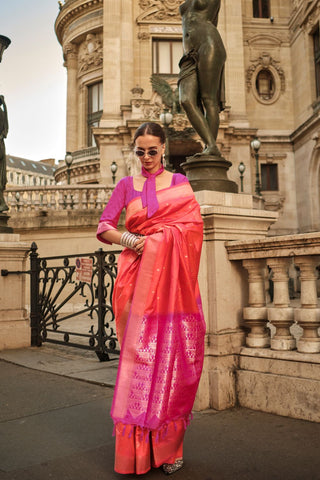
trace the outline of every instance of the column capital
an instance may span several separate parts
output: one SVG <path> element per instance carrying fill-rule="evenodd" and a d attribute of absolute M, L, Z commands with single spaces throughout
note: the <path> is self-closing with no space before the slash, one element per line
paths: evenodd
<path fill-rule="evenodd" d="M 69 43 L 64 46 L 63 51 L 65 62 L 65 64 L 64 64 L 67 68 L 72 67 L 76 68 L 77 64 L 78 56 L 78 46 L 72 43 Z"/>

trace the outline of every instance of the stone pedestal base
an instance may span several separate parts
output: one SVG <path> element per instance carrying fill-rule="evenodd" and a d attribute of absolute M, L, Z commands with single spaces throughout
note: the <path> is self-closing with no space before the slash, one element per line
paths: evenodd
<path fill-rule="evenodd" d="M 25 307 L 25 293 L 26 275 L 10 274 L 4 277 L 0 276 L 0 350 L 19 348 L 30 346 L 31 336 L 30 324 Z M 11 234 L 0 234 L 0 260 L 1 270 L 7 270 L 10 272 L 26 270 L 26 260 L 29 249 L 28 245 L 19 241 L 19 235 Z"/>
<path fill-rule="evenodd" d="M 186 162 L 181 165 L 185 172 L 194 191 L 199 191 L 204 190 L 237 193 L 238 191 L 238 187 L 236 183 L 228 179 L 227 175 L 227 171 L 232 164 L 222 157 L 207 155 L 195 155 L 191 157 L 187 157 Z"/>
<path fill-rule="evenodd" d="M 320 423 L 320 355 L 314 354 L 303 354 L 296 352 L 276 352 L 269 349 L 256 349 L 242 348 L 240 355 L 239 369 L 237 373 L 237 391 L 239 405 L 246 408 Z"/>
<path fill-rule="evenodd" d="M 12 228 L 8 226 L 8 222 L 10 218 L 11 217 L 7 214 L 3 212 L 0 212 L 0 234 L 5 233 L 13 233 L 13 229 Z"/>
<path fill-rule="evenodd" d="M 265 238 L 269 227 L 278 218 L 276 213 L 253 209 L 254 201 L 252 195 L 247 195 L 213 191 L 196 192 L 196 197 L 201 207 L 201 211 L 204 222 L 204 240 L 199 275 L 199 282 L 207 331 L 204 368 L 194 408 L 200 410 L 211 408 L 221 410 L 235 406 L 236 400 L 236 382 L 235 373 L 237 369 L 238 355 L 245 341 L 242 312 L 248 297 L 247 293 L 248 285 L 246 273 L 239 262 L 230 262 L 226 248 L 226 241 L 255 238 Z"/>

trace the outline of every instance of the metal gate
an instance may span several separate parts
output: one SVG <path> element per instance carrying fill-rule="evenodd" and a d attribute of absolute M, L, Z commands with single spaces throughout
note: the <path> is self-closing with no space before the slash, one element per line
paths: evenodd
<path fill-rule="evenodd" d="M 31 246 L 30 261 L 30 272 L 13 272 L 1 271 L 2 276 L 12 273 L 30 273 L 30 294 L 31 346 L 40 346 L 44 342 L 48 342 L 86 349 L 93 350 L 101 361 L 110 360 L 109 353 L 119 354 L 119 349 L 115 329 L 114 313 L 112 307 L 112 297 L 117 271 L 118 254 L 122 251 L 104 251 L 100 249 L 93 253 L 63 256 L 40 257 L 37 252 L 37 245 L 33 242 Z"/>

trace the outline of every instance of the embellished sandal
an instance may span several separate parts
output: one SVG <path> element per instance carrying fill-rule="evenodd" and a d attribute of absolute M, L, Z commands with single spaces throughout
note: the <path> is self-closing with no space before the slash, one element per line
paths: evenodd
<path fill-rule="evenodd" d="M 163 472 L 167 475 L 173 474 L 174 473 L 179 470 L 183 467 L 183 461 L 182 459 L 180 460 L 176 460 L 175 463 L 171 464 L 166 463 L 162 465 Z"/>

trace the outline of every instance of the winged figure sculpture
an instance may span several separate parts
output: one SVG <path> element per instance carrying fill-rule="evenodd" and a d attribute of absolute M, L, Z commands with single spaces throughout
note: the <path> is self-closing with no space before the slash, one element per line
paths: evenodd
<path fill-rule="evenodd" d="M 177 87 L 174 91 L 170 85 L 161 75 L 153 74 L 150 78 L 153 90 L 160 95 L 162 101 L 165 105 L 173 114 L 180 113 L 181 109 L 179 98 L 179 91 Z"/>

